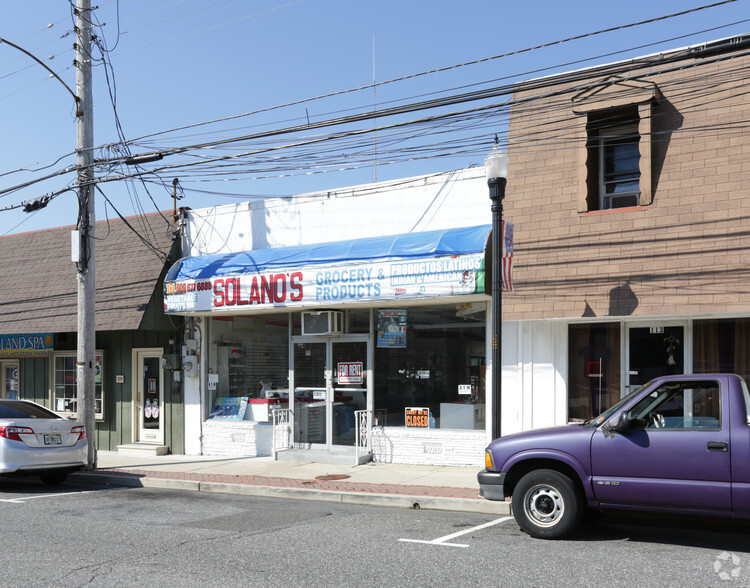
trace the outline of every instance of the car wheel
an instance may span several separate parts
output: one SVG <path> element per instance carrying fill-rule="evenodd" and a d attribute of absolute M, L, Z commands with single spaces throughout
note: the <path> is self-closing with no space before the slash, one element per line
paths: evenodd
<path fill-rule="evenodd" d="M 41 473 L 40 477 L 43 483 L 47 485 L 59 485 L 63 483 L 66 479 L 69 473 L 65 471 L 55 470 L 50 471 Z"/>
<path fill-rule="evenodd" d="M 579 523 L 583 510 L 580 497 L 571 479 L 555 470 L 533 470 L 522 477 L 515 488 L 512 499 L 513 514 L 520 527 L 530 535 L 537 538 L 554 539 L 564 537 L 573 531 Z"/>

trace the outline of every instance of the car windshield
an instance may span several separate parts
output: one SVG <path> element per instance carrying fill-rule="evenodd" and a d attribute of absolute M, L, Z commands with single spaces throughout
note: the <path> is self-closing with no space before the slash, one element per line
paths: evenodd
<path fill-rule="evenodd" d="M 591 425 L 597 427 L 607 420 L 614 414 L 634 396 L 638 394 L 643 389 L 651 384 L 651 380 L 624 397 L 595 418 L 585 422 L 584 425 Z"/>
<path fill-rule="evenodd" d="M 57 419 L 61 418 L 56 414 L 39 405 L 32 403 L 19 400 L 8 400 L 0 402 L 0 419 L 23 419 L 30 418 Z"/>

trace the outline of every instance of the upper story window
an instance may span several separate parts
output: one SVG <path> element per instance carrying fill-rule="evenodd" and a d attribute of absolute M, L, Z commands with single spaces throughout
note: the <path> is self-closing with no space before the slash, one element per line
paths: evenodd
<path fill-rule="evenodd" d="M 625 108 L 618 111 L 607 112 L 589 116 L 588 134 L 589 138 L 589 154 L 587 166 L 588 210 L 601 210 L 639 205 L 640 187 L 640 158 L 637 113 L 636 108 Z"/>
<path fill-rule="evenodd" d="M 586 148 L 580 150 L 578 212 L 584 212 L 650 205 L 652 200 L 651 167 L 651 134 L 652 106 L 660 97 L 658 89 L 653 83 L 609 80 L 605 83 L 578 95 L 573 100 L 574 112 L 580 116 L 579 123 L 581 143 Z"/>

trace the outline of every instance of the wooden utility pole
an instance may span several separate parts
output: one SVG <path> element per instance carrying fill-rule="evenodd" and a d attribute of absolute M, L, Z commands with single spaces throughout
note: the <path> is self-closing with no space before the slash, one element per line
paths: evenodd
<path fill-rule="evenodd" d="M 88 443 L 88 453 L 87 470 L 96 469 L 95 388 L 96 353 L 95 346 L 95 210 L 93 156 L 93 121 L 91 35 L 92 24 L 90 0 L 76 0 L 76 94 L 79 106 L 77 118 L 78 216 L 77 228 L 80 236 L 79 258 L 77 265 L 78 295 L 77 370 L 77 415 L 85 426 Z"/>

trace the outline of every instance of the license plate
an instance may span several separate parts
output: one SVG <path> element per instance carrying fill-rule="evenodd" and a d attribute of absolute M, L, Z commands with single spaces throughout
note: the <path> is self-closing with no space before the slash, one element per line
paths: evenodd
<path fill-rule="evenodd" d="M 44 445 L 59 445 L 62 443 L 60 434 L 44 434 Z"/>

